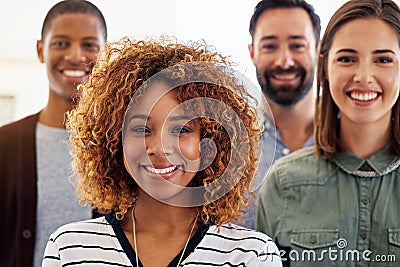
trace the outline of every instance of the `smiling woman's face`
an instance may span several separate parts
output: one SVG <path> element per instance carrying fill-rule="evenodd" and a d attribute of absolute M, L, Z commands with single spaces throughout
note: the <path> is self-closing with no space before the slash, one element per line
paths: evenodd
<path fill-rule="evenodd" d="M 141 188 L 150 195 L 159 200 L 164 201 L 180 193 L 191 181 L 199 168 L 200 156 L 200 130 L 199 125 L 186 116 L 184 110 L 179 107 L 179 103 L 176 98 L 176 94 L 174 90 L 168 92 L 162 96 L 162 92 L 168 91 L 167 85 L 163 83 L 154 83 L 147 88 L 145 94 L 139 98 L 137 103 L 132 107 L 125 118 L 123 147 L 124 153 L 124 160 L 126 168 Z"/>
<path fill-rule="evenodd" d="M 391 109 L 399 97 L 400 77 L 399 60 L 400 56 L 399 39 L 394 29 L 389 25 L 379 19 L 356 19 L 345 24 L 336 32 L 328 55 L 327 68 L 327 77 L 330 87 L 330 92 L 334 101 L 339 108 L 340 112 L 341 124 L 352 125 L 375 123 L 380 126 L 387 126 L 391 121 Z M 340 129 L 346 129 L 345 126 Z"/>

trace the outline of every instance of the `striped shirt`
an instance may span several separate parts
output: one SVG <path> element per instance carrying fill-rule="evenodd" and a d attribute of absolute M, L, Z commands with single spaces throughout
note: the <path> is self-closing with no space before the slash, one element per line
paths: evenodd
<path fill-rule="evenodd" d="M 118 221 L 112 214 L 98 218 L 64 225 L 57 229 L 50 237 L 44 253 L 42 267 L 69 266 L 136 266 L 135 254 Z M 282 266 L 279 251 L 272 239 L 262 233 L 231 224 L 224 224 L 219 231 L 217 225 L 202 225 L 190 240 L 182 262 L 180 266 L 270 266 L 275 267 Z M 171 262 L 168 266 L 177 266 L 182 251 Z M 139 260 L 139 266 L 143 266 Z"/>

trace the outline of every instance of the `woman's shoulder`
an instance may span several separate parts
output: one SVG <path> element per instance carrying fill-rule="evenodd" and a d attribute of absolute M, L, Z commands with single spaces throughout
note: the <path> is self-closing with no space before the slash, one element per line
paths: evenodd
<path fill-rule="evenodd" d="M 216 234 L 218 234 L 224 237 L 230 238 L 234 238 L 238 239 L 243 238 L 249 239 L 250 238 L 259 239 L 263 241 L 272 241 L 272 239 L 265 234 L 261 232 L 231 223 L 225 223 L 224 225 L 223 223 L 219 229 L 217 225 L 210 226 L 209 231 L 209 233 Z"/>
<path fill-rule="evenodd" d="M 316 162 L 318 159 L 315 154 L 314 145 L 310 147 L 302 148 L 292 152 L 289 154 L 283 157 L 279 158 L 276 162 L 276 164 L 281 164 L 281 165 L 297 163 L 299 164 L 302 163 L 309 163 Z"/>
<path fill-rule="evenodd" d="M 110 225 L 104 216 L 98 218 L 66 224 L 60 227 L 51 235 L 46 247 L 43 258 L 43 262 L 42 266 L 57 266 L 78 265 L 90 262 L 100 262 L 105 266 L 129 266 L 129 260 L 120 244 L 111 224 Z"/>
<path fill-rule="evenodd" d="M 273 166 L 275 166 L 279 169 L 293 170 L 296 172 L 300 170 L 307 171 L 312 166 L 324 164 L 325 159 L 318 159 L 314 150 L 312 146 L 307 148 L 303 148 L 295 151 L 285 156 L 280 158 L 274 162 Z"/>
<path fill-rule="evenodd" d="M 222 224 L 220 228 L 216 225 L 210 226 L 202 242 L 197 249 L 204 251 L 213 251 L 209 254 L 207 256 L 217 262 L 223 260 L 229 262 L 235 259 L 240 258 L 242 262 L 246 262 L 250 264 L 250 266 L 280 266 L 281 260 L 279 251 L 273 240 L 267 235 L 263 233 L 230 223 L 231 224 Z M 266 264 L 267 263 L 275 263 L 276 265 Z"/>
<path fill-rule="evenodd" d="M 98 235 L 104 233 L 109 233 L 110 228 L 110 224 L 106 220 L 104 216 L 102 217 L 69 223 L 61 226 L 52 233 L 49 240 L 55 241 L 59 240 L 64 239 L 71 236 L 83 236 Z"/>
<path fill-rule="evenodd" d="M 337 167 L 331 161 L 324 157 L 320 158 L 317 157 L 313 147 L 305 148 L 293 152 L 288 155 L 283 157 L 279 159 L 273 164 L 270 172 L 270 176 L 274 176 L 283 184 L 290 184 L 299 182 L 304 183 L 312 181 L 316 178 L 321 177 L 330 177 Z"/>
<path fill-rule="evenodd" d="M 226 242 L 225 244 L 229 243 L 233 245 L 238 245 L 255 249 L 259 248 L 264 249 L 269 246 L 273 251 L 277 250 L 276 246 L 273 240 L 269 236 L 264 233 L 254 230 L 250 229 L 230 223 L 228 224 L 222 224 L 220 228 L 216 225 L 210 227 L 206 235 L 213 238 L 213 242 L 222 241 Z"/>

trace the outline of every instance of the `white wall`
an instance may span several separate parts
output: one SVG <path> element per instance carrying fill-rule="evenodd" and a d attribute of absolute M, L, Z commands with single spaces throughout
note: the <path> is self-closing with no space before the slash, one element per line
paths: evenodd
<path fill-rule="evenodd" d="M 248 56 L 247 44 L 251 41 L 248 31 L 248 24 L 254 8 L 259 0 L 141 0 L 92 0 L 102 11 L 108 24 L 109 40 L 113 41 L 125 36 L 138 38 L 146 36 L 165 34 L 176 36 L 181 41 L 204 39 L 209 45 L 213 45 L 219 51 L 226 55 L 230 55 L 230 59 L 238 64 L 237 69 L 256 84 L 255 70 Z M 36 41 L 40 36 L 41 26 L 45 15 L 50 7 L 59 1 L 53 0 L 39 0 L 35 1 L 23 0 L 0 0 L 0 35 L 3 39 L 0 43 L 0 125 L 8 121 L 17 119 L 37 111 L 44 106 L 47 100 L 48 87 L 46 74 L 44 66 L 38 62 L 35 49 Z M 337 8 L 348 0 L 309 0 L 322 19 L 322 25 L 324 29 L 330 17 Z"/>

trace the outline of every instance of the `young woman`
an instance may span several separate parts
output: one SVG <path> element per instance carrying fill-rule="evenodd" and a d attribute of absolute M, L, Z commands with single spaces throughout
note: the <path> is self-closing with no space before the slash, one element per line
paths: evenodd
<path fill-rule="evenodd" d="M 400 260 L 400 178 L 400 112 L 399 107 L 400 69 L 400 9 L 392 0 L 351 0 L 342 6 L 331 18 L 321 42 L 318 65 L 318 81 L 317 112 L 315 116 L 315 148 L 303 150 L 288 157 L 276 164 L 263 186 L 258 209 L 257 219 L 258 229 L 271 235 L 278 245 L 292 250 L 290 255 L 286 254 L 284 258 L 291 260 L 291 266 L 304 266 L 306 260 L 308 266 L 326 266 L 333 263 L 337 266 L 353 266 L 359 262 L 376 264 L 382 256 L 388 261 Z M 312 253 L 318 260 L 302 257 L 303 252 Z M 328 250 L 336 250 L 336 258 L 327 254 Z"/>
<path fill-rule="evenodd" d="M 147 266 L 281 266 L 279 252 L 271 239 L 267 235 L 229 223 L 240 218 L 241 212 L 248 202 L 245 193 L 255 172 L 258 150 L 259 131 L 255 110 L 250 106 L 248 96 L 229 68 L 229 63 L 223 56 L 210 50 L 205 44 L 197 43 L 182 45 L 168 39 L 136 41 L 125 38 L 115 43 L 108 43 L 100 55 L 88 82 L 82 86 L 82 95 L 76 108 L 70 114 L 68 124 L 72 132 L 71 141 L 73 147 L 74 165 L 80 199 L 106 216 L 100 218 L 66 225 L 61 227 L 51 235 L 44 255 L 43 266 L 90 265 Z"/>

